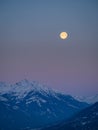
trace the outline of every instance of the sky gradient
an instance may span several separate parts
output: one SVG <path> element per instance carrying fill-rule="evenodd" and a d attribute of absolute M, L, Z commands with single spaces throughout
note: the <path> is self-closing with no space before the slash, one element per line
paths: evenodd
<path fill-rule="evenodd" d="M 70 94 L 75 95 L 92 95 L 98 93 L 98 28 L 97 30 L 98 24 L 98 0 L 15 0 L 17 1 L 9 0 L 10 1 L 4 0 L 0 0 L 0 81 L 5 81 L 10 83 L 14 83 L 23 79 L 34 80 L 44 83 L 52 87 Z M 69 35 L 66 40 L 61 40 L 59 37 L 59 32 L 66 31 Z"/>

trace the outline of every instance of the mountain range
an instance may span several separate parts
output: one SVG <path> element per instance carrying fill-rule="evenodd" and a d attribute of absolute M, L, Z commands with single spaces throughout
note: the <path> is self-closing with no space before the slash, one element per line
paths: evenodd
<path fill-rule="evenodd" d="M 33 81 L 28 81 L 26 79 L 11 85 L 4 82 L 0 82 L 0 130 L 29 130 L 46 127 L 47 125 L 51 125 L 52 126 L 54 124 L 68 119 L 75 114 L 79 112 L 90 105 L 86 103 L 78 101 L 71 96 L 57 91 L 49 88 L 45 85 L 40 84 L 39 82 Z"/>

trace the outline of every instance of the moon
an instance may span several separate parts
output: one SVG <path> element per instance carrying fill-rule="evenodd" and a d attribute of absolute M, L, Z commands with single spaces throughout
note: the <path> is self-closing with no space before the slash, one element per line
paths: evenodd
<path fill-rule="evenodd" d="M 60 38 L 64 40 L 65 39 L 68 37 L 68 33 L 66 32 L 61 32 L 60 34 Z"/>

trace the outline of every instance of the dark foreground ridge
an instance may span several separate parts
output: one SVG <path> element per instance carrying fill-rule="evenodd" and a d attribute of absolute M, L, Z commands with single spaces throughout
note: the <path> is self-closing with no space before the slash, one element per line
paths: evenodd
<path fill-rule="evenodd" d="M 51 127 L 47 127 L 47 128 L 41 130 L 98 130 L 98 102 L 95 103 L 95 104 L 83 110 L 70 119 L 70 120 L 60 123 L 57 125 Z"/>

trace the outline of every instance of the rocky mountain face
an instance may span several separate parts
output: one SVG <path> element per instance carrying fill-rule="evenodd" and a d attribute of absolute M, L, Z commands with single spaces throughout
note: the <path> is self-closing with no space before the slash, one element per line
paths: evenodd
<path fill-rule="evenodd" d="M 88 107 L 83 110 L 82 110 L 77 114 L 73 116 L 73 117 L 68 120 L 64 122 L 64 121 L 58 124 L 51 127 L 48 127 L 42 130 L 98 130 L 98 102 L 97 102 L 93 105 Z"/>
<path fill-rule="evenodd" d="M 63 120 L 67 119 L 76 113 L 88 106 L 88 104 L 80 102 L 76 100 L 72 97 L 70 95 L 66 95 L 54 90 L 48 88 L 47 86 L 39 84 L 38 82 L 33 81 L 31 82 L 27 80 L 24 80 L 12 85 L 7 84 L 3 82 L 0 82 L 0 130 L 30 130 L 32 129 L 44 127 L 51 124 L 51 125 L 55 123 L 55 122 L 59 122 Z"/>

